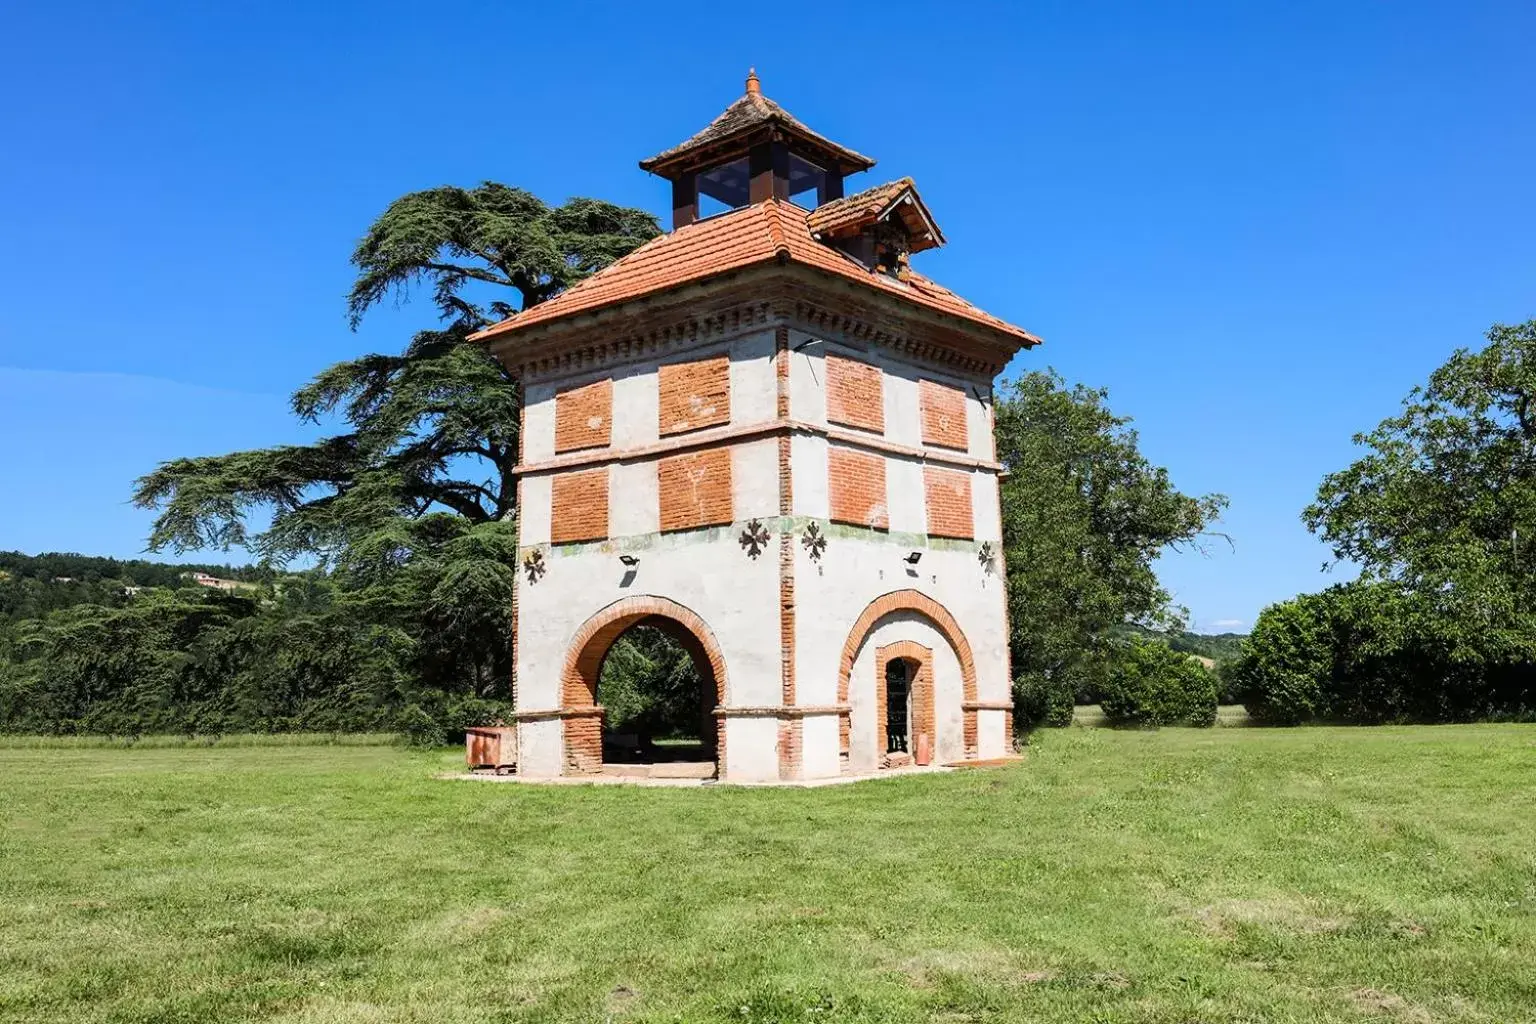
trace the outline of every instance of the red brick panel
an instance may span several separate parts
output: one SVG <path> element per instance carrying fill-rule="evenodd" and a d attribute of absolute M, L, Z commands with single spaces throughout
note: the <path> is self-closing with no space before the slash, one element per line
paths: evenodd
<path fill-rule="evenodd" d="M 941 469 L 929 466 L 924 468 L 925 499 L 927 514 L 927 534 L 934 536 L 972 540 L 974 533 L 970 475 L 965 472 Z"/>
<path fill-rule="evenodd" d="M 830 354 L 825 357 L 827 400 L 827 418 L 831 423 L 863 429 L 884 434 L 884 411 L 882 381 L 882 372 L 877 366 Z"/>
<path fill-rule="evenodd" d="M 964 391 L 928 380 L 921 380 L 919 386 L 922 438 L 924 444 L 961 450 L 968 450 L 968 426 Z"/>
<path fill-rule="evenodd" d="M 608 535 L 609 472 L 607 466 L 592 470 L 559 474 L 552 481 L 552 503 L 551 538 L 554 543 L 563 543 L 606 539 Z"/>
<path fill-rule="evenodd" d="M 603 379 L 589 384 L 560 391 L 556 397 L 555 452 L 560 453 L 588 448 L 608 446 L 611 442 L 612 396 L 612 379 Z"/>
<path fill-rule="evenodd" d="M 658 464 L 660 527 L 663 532 L 730 523 L 733 518 L 731 452 L 729 448 L 717 448 L 661 459 Z"/>
<path fill-rule="evenodd" d="M 659 402 L 659 435 L 664 436 L 678 434 L 710 426 L 728 423 L 730 419 L 730 390 L 728 357 L 723 355 L 695 361 L 662 365 L 658 372 Z"/>
<path fill-rule="evenodd" d="M 886 458 L 882 455 L 863 452 L 847 448 L 833 446 L 828 449 L 830 516 L 833 521 L 880 529 L 889 529 L 886 482 Z"/>

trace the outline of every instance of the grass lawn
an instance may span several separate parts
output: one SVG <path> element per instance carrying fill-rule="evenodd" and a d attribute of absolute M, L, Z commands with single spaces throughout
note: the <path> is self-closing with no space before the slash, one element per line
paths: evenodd
<path fill-rule="evenodd" d="M 456 757 L 387 747 L 227 747 L 171 749 L 0 749 L 0 1020 L 9 1021 L 781 1021 L 1517 1021 L 1536 1017 L 1536 726 L 1128 732 L 1079 728 L 1045 733 L 1020 766 L 808 790 L 543 787 L 434 780 Z"/>

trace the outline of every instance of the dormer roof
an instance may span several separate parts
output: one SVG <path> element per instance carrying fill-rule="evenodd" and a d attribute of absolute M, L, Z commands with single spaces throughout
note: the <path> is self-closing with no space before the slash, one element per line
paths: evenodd
<path fill-rule="evenodd" d="M 727 151 L 740 148 L 752 136 L 765 129 L 777 129 L 808 154 L 817 157 L 820 165 L 845 175 L 867 170 L 875 165 L 874 160 L 830 140 L 811 129 L 778 104 L 762 94 L 756 74 L 752 71 L 747 78 L 746 92 L 702 130 L 678 145 L 640 162 L 641 169 L 669 178 L 707 164 Z"/>
<path fill-rule="evenodd" d="M 913 179 L 909 177 L 870 188 L 854 195 L 827 202 L 810 213 L 807 224 L 812 236 L 821 241 L 829 241 L 853 236 L 867 230 L 888 217 L 899 218 L 910 237 L 910 251 L 914 253 L 943 245 L 946 240 L 917 191 Z"/>

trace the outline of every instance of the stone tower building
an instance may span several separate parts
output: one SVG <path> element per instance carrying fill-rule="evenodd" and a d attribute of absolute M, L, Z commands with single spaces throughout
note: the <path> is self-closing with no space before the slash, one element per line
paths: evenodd
<path fill-rule="evenodd" d="M 523 380 L 525 405 L 518 472 L 521 570 L 516 603 L 515 697 L 520 773 L 536 777 L 601 771 L 604 751 L 598 676 L 609 646 L 633 624 L 660 626 L 689 650 L 707 683 L 708 751 L 725 781 L 800 780 L 874 771 L 912 759 L 945 763 L 1001 757 L 1011 750 L 1011 698 L 991 387 L 1007 360 L 1038 340 L 911 270 L 908 257 L 945 241 L 910 178 L 844 196 L 844 176 L 868 170 L 874 161 L 820 136 L 764 96 L 753 74 L 745 94 L 696 136 L 640 165 L 672 183 L 674 229 L 557 297 L 478 335 Z M 701 218 L 701 202 L 724 210 Z"/>

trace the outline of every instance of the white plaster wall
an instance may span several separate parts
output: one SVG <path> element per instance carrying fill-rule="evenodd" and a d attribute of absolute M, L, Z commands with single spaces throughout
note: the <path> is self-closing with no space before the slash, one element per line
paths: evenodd
<path fill-rule="evenodd" d="M 971 484 L 973 531 L 976 542 L 992 541 L 995 547 L 1000 540 L 999 479 L 995 472 L 984 470 L 971 471 Z"/>
<path fill-rule="evenodd" d="M 802 777 L 808 779 L 833 777 L 841 774 L 840 728 L 840 718 L 836 715 L 805 716 L 802 722 Z"/>
<path fill-rule="evenodd" d="M 561 774 L 563 767 L 563 721 L 554 718 L 520 722 L 518 726 L 518 738 L 519 748 L 517 770 L 519 774 L 536 777 L 552 777 Z"/>
<path fill-rule="evenodd" d="M 884 436 L 889 442 L 915 447 L 922 446 L 920 406 L 917 377 L 878 355 L 865 355 L 865 360 L 883 367 Z"/>
<path fill-rule="evenodd" d="M 613 419 L 610 445 L 615 451 L 655 444 L 659 439 L 659 403 L 657 362 L 649 360 L 613 371 Z"/>
<path fill-rule="evenodd" d="M 816 341 L 813 336 L 793 330 L 789 335 L 790 356 L 789 364 L 790 414 L 792 419 L 825 426 L 826 420 L 825 380 L 826 376 L 823 354 L 828 347 L 827 343 Z M 839 348 L 834 350 L 840 352 L 845 351 Z"/>
<path fill-rule="evenodd" d="M 765 555 L 752 561 L 736 540 L 739 526 L 721 528 L 714 539 L 703 539 L 702 532 L 664 535 L 648 546 L 631 549 L 619 544 L 582 546 L 580 552 L 558 545 L 546 555 L 548 570 L 536 584 L 523 581 L 519 594 L 519 710 L 559 707 L 559 674 L 573 636 L 589 618 L 623 597 L 656 596 L 670 599 L 695 612 L 710 628 L 726 662 L 728 684 L 727 703 L 739 705 L 777 704 L 781 690 L 777 559 Z M 633 571 L 625 568 L 617 555 L 627 549 L 641 559 Z"/>
<path fill-rule="evenodd" d="M 553 457 L 555 453 L 555 406 L 554 399 L 557 389 L 553 383 L 527 383 L 524 388 L 523 403 L 522 458 L 525 463 L 536 463 Z"/>
<path fill-rule="evenodd" d="M 827 443 L 824 438 L 801 434 L 792 436 L 791 449 L 791 470 L 792 514 L 826 519 L 830 515 Z"/>
<path fill-rule="evenodd" d="M 520 502 L 518 510 L 518 520 L 520 544 L 524 546 L 550 543 L 551 536 L 552 492 L 552 477 L 547 476 L 526 476 L 520 480 Z"/>
<path fill-rule="evenodd" d="M 779 472 L 777 439 L 768 439 L 736 445 L 732 449 L 732 465 L 733 515 L 737 521 L 777 516 L 779 509 Z"/>
<path fill-rule="evenodd" d="M 978 757 L 984 759 L 997 758 L 1012 753 L 1007 746 L 1005 727 L 1008 712 L 993 710 L 978 711 Z"/>
<path fill-rule="evenodd" d="M 735 339 L 730 346 L 731 419 L 732 424 L 746 424 L 770 421 L 777 417 L 777 381 L 775 332 L 770 330 Z"/>
<path fill-rule="evenodd" d="M 779 778 L 777 743 L 778 739 L 778 719 L 774 717 L 739 717 L 727 720 L 724 777 L 733 781 L 773 781 Z"/>
<path fill-rule="evenodd" d="M 647 459 L 613 464 L 610 469 L 609 484 L 609 535 L 616 538 L 629 537 L 653 533 L 659 530 L 659 490 L 656 460 Z"/>
<path fill-rule="evenodd" d="M 922 460 L 913 458 L 887 457 L 886 464 L 887 503 L 889 512 L 889 527 L 892 532 L 925 533 L 927 528 L 924 474 Z"/>
<path fill-rule="evenodd" d="M 976 458 L 991 461 L 995 460 L 995 438 L 993 432 L 994 423 L 991 386 L 974 383 L 959 385 L 965 388 L 967 396 L 967 409 L 969 454 Z"/>

